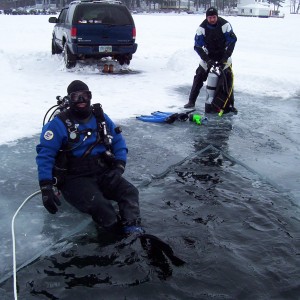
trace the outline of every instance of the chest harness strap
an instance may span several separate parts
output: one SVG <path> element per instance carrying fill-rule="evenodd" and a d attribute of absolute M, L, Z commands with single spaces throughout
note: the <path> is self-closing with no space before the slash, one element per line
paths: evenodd
<path fill-rule="evenodd" d="M 96 130 L 97 134 L 97 138 L 95 142 L 88 148 L 82 156 L 82 158 L 87 157 L 95 147 L 97 144 L 103 143 L 106 149 L 105 154 L 109 156 L 113 156 L 111 149 L 112 139 L 113 137 L 109 134 L 106 123 L 103 110 L 101 104 L 97 103 L 92 105 L 92 112 L 96 119 L 97 124 L 97 128 Z M 64 152 L 68 152 L 73 150 L 80 146 L 87 138 L 91 136 L 94 130 L 90 129 L 87 129 L 79 131 L 76 125 L 74 120 L 67 109 L 56 116 L 62 120 L 65 125 L 68 132 L 68 143 L 66 148 L 61 150 Z M 80 137 L 81 133 L 85 135 L 82 141 L 80 143 Z"/>

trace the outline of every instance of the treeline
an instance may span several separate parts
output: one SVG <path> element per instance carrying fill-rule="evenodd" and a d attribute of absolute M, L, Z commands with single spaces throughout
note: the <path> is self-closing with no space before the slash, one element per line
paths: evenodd
<path fill-rule="evenodd" d="M 22 7 L 30 7 L 35 5 L 35 0 L 14 0 L 16 1 L 10 0 L 0 0 L 0 9 L 10 9 Z"/>
<path fill-rule="evenodd" d="M 128 8 L 132 10 L 141 8 L 146 6 L 150 9 L 157 9 L 162 5 L 165 0 L 121 0 Z M 4 9 L 24 7 L 31 7 L 35 6 L 35 0 L 0 0 L 0 9 Z M 214 4 L 219 10 L 223 11 L 227 9 L 231 9 L 236 7 L 238 0 L 215 0 Z M 212 5 L 212 0 L 195 0 L 188 2 L 190 8 L 194 10 L 198 10 L 200 8 L 205 10 Z M 290 0 L 290 12 L 298 14 L 300 10 L 300 0 Z M 268 3 L 272 5 L 274 11 L 279 11 L 285 1 L 286 0 L 268 0 Z M 56 0 L 56 7 L 60 8 L 71 2 L 73 0 Z M 180 2 L 180 0 L 176 0 Z"/>
<path fill-rule="evenodd" d="M 282 7 L 282 4 L 286 1 L 284 0 L 268 0 L 268 3 L 272 5 L 270 6 L 273 6 L 273 10 L 275 11 L 279 11 L 280 7 Z"/>
<path fill-rule="evenodd" d="M 145 7 L 145 5 L 150 8 L 157 8 L 162 5 L 163 1 L 167 0 L 121 0 L 129 9 L 133 9 Z M 3 9 L 14 8 L 35 6 L 35 0 L 0 0 L 0 8 Z M 225 8 L 232 8 L 237 6 L 237 0 L 217 0 L 215 5 L 218 9 L 222 10 Z M 190 2 L 190 7 L 200 8 L 201 7 L 205 9 L 211 6 L 212 2 L 207 0 L 195 0 Z M 60 8 L 71 2 L 73 0 L 56 0 L 56 6 Z M 187 1 L 189 0 L 184 0 Z M 44 1 L 47 2 L 49 1 Z"/>
<path fill-rule="evenodd" d="M 155 8 L 160 6 L 165 2 L 168 0 L 147 0 L 143 1 L 139 0 L 122 0 L 122 1 L 129 9 L 141 8 L 143 3 L 145 3 L 147 7 L 156 9 Z M 233 8 L 237 6 L 237 1 L 239 0 L 216 0 L 215 2 L 214 0 L 214 4 L 219 10 L 223 10 L 226 8 Z M 211 0 L 197 0 L 191 1 L 185 0 L 185 2 L 190 2 L 189 6 L 197 9 L 201 7 L 201 8 L 205 9 L 213 5 Z M 180 7 L 180 0 L 177 0 Z"/>

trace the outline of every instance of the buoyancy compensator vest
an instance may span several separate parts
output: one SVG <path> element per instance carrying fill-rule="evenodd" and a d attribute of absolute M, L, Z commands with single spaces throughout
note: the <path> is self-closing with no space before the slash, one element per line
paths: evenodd
<path fill-rule="evenodd" d="M 58 188 L 65 182 L 65 177 L 68 172 L 68 165 L 73 158 L 72 151 L 81 145 L 85 139 L 92 135 L 93 131 L 92 129 L 87 129 L 80 131 L 78 129 L 75 121 L 72 115 L 68 109 L 65 109 L 56 115 L 64 124 L 68 132 L 68 140 L 66 144 L 59 152 L 56 158 L 55 164 L 53 170 L 53 176 L 55 180 L 55 184 Z M 91 163 L 90 159 L 88 159 L 90 154 L 96 145 L 101 143 L 105 146 L 106 150 L 101 156 L 101 159 L 109 165 L 114 161 L 114 156 L 111 150 L 112 138 L 106 124 L 106 122 L 101 104 L 97 103 L 92 105 L 92 114 L 95 116 L 97 124 L 97 138 L 95 142 L 87 149 L 79 159 L 81 166 L 86 162 Z M 120 133 L 121 129 L 118 127 L 115 129 L 116 133 Z M 84 133 L 84 137 L 82 141 L 80 141 L 80 135 Z"/>

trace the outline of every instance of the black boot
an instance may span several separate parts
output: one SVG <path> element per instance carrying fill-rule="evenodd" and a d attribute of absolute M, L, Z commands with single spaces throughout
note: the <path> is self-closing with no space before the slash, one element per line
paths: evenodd
<path fill-rule="evenodd" d="M 189 101 L 188 103 L 184 105 L 184 108 L 194 108 L 195 106 L 195 102 Z"/>
<path fill-rule="evenodd" d="M 212 113 L 212 105 L 209 103 L 205 103 L 205 113 Z"/>
<path fill-rule="evenodd" d="M 232 106 L 230 109 L 230 111 L 234 113 L 235 114 L 239 113 L 238 112 L 238 110 L 234 107 Z"/>

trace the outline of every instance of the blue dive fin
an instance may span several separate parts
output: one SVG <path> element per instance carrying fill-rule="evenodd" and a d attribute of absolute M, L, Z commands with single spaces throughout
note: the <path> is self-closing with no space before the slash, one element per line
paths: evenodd
<path fill-rule="evenodd" d="M 155 115 L 147 116 L 143 115 L 135 118 L 141 121 L 147 122 L 160 123 L 164 123 L 167 117 L 165 116 L 153 116 Z"/>
<path fill-rule="evenodd" d="M 163 116 L 167 117 L 175 113 L 171 112 L 166 112 L 156 111 L 150 114 L 152 115 L 159 116 Z"/>
<path fill-rule="evenodd" d="M 146 122 L 162 123 L 166 122 L 165 123 L 171 124 L 177 120 L 182 121 L 186 121 L 188 118 L 188 114 L 196 110 L 194 108 L 193 110 L 183 113 L 166 112 L 158 111 L 152 112 L 150 116 L 144 115 L 142 115 L 135 118 L 137 119 Z"/>
<path fill-rule="evenodd" d="M 135 118 L 137 119 L 145 122 L 162 123 L 163 123 L 167 121 L 167 118 L 174 114 L 173 112 L 168 112 L 154 111 L 156 112 L 152 112 L 150 116 L 148 115 L 142 115 Z"/>

